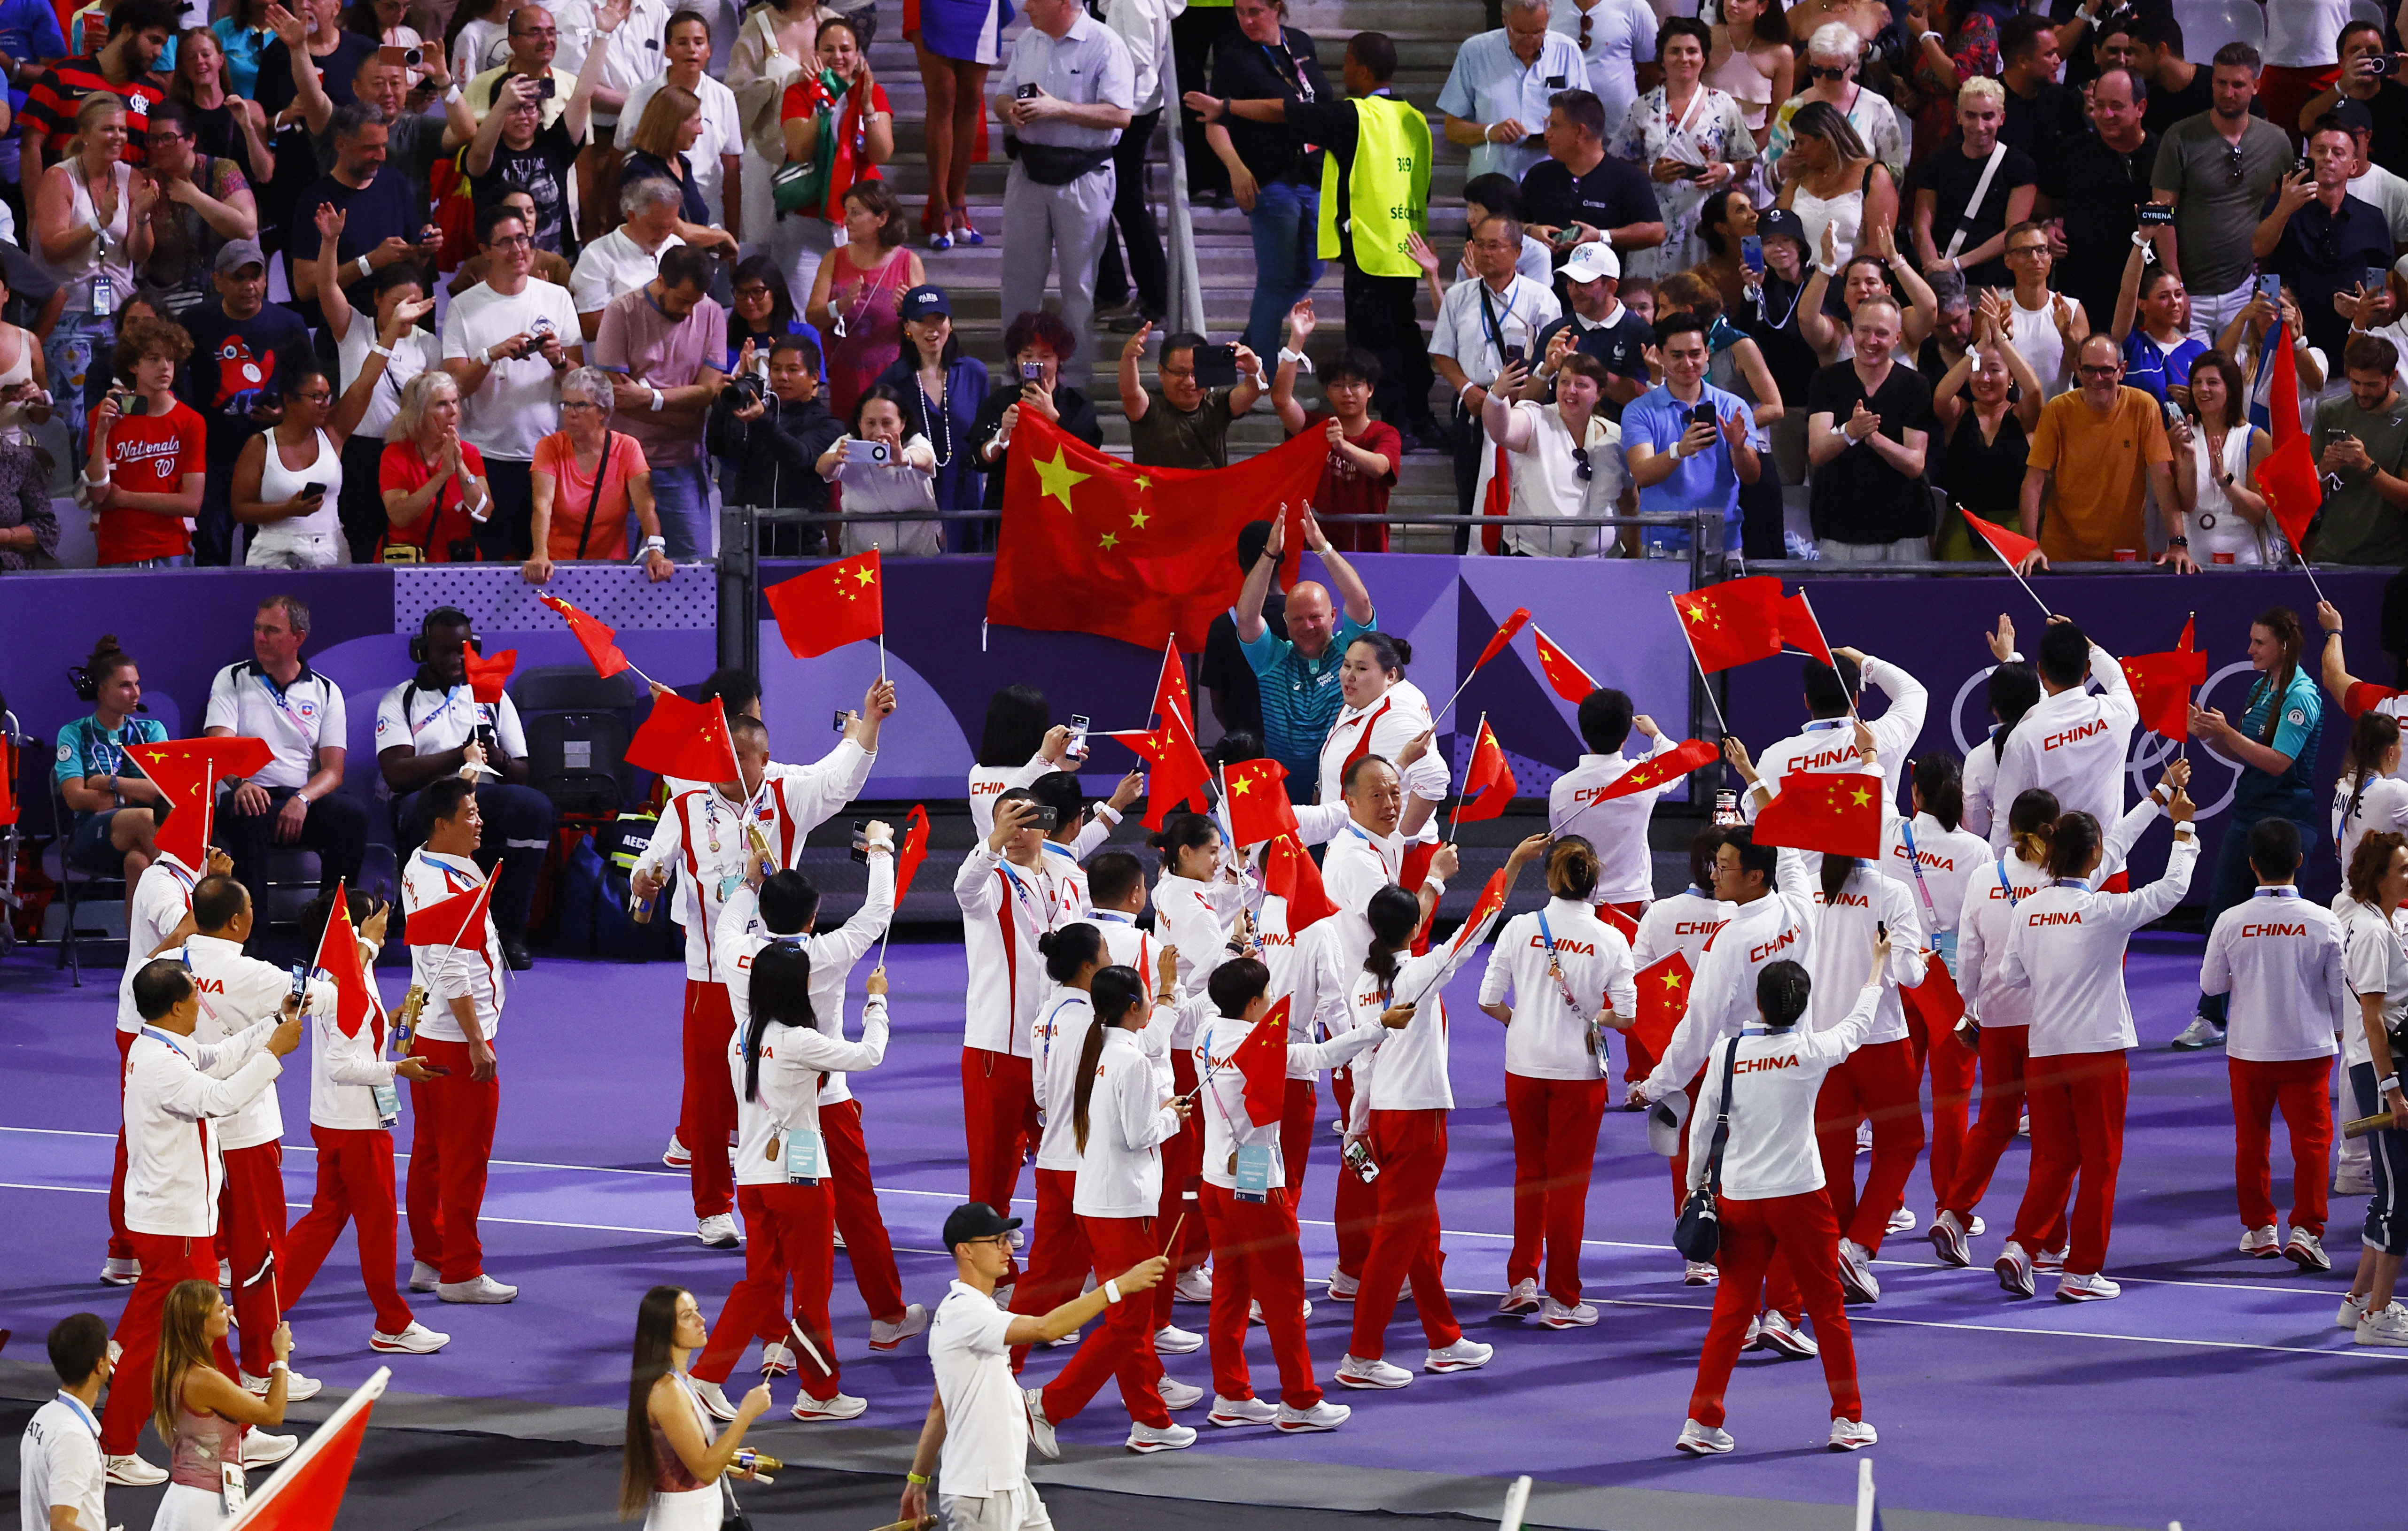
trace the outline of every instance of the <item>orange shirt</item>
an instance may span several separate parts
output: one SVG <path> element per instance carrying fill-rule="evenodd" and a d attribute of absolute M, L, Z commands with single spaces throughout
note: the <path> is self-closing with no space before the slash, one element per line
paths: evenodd
<path fill-rule="evenodd" d="M 2143 512 L 2149 465 L 2172 463 L 2172 451 L 2159 405 L 2145 392 L 2127 386 L 2120 389 L 2114 409 L 2101 416 L 2076 389 L 2046 402 L 2030 443 L 2027 465 L 2053 473 L 2053 498 L 2043 509 L 2038 542 L 2050 561 L 2112 562 L 2119 551 L 2148 556 Z"/>
<path fill-rule="evenodd" d="M 629 555 L 629 525 L 634 514 L 627 486 L 633 477 L 649 475 L 649 463 L 639 443 L 625 433 L 612 431 L 607 436 L 607 455 L 596 466 L 605 475 L 597 503 L 595 470 L 580 469 L 566 432 L 555 432 L 538 442 L 531 471 L 552 477 L 555 482 L 547 537 L 546 556 L 555 562 L 587 560 L 624 561 Z M 590 514 L 595 522 L 582 552 L 578 546 Z"/>

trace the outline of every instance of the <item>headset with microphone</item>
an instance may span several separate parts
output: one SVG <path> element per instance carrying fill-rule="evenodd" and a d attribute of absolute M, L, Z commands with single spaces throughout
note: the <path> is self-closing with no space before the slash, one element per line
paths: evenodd
<path fill-rule="evenodd" d="M 424 665 L 429 659 L 425 635 L 426 628 L 440 626 L 453 626 L 469 629 L 466 640 L 466 646 L 482 656 L 481 637 L 474 632 L 471 619 L 459 608 L 448 606 L 430 610 L 423 620 L 421 633 L 409 638 L 408 651 L 409 659 L 415 664 Z"/>

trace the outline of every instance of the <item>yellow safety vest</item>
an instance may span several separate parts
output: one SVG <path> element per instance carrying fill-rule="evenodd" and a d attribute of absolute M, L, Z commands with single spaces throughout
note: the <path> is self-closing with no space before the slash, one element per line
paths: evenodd
<path fill-rule="evenodd" d="M 1407 247 L 1408 233 L 1426 233 L 1432 148 L 1428 120 L 1411 104 L 1389 96 L 1369 95 L 1354 99 L 1359 138 L 1349 179 L 1349 227 L 1355 265 L 1368 275 L 1412 278 L 1421 274 Z M 1326 260 L 1340 254 L 1337 157 L 1326 155 L 1320 194 L 1319 256 Z"/>

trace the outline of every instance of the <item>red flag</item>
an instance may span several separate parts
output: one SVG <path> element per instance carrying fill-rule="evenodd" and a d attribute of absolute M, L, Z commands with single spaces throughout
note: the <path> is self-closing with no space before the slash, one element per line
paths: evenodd
<path fill-rule="evenodd" d="M 1494 732 L 1484 717 L 1481 723 L 1455 814 L 1456 822 L 1476 822 L 1500 816 L 1515 796 L 1518 785 Z"/>
<path fill-rule="evenodd" d="M 1459 951 L 1476 939 L 1488 920 L 1502 909 L 1506 899 L 1506 874 L 1501 866 L 1484 884 L 1469 915 L 1450 944 L 1450 951 Z"/>
<path fill-rule="evenodd" d="M 1014 436 L 1006 468 L 1003 524 L 987 605 L 989 622 L 1036 630 L 1087 632 L 1148 647 L 1170 632 L 1182 651 L 1200 651 L 1211 619 L 1234 606 L 1244 573 L 1228 555 L 1241 527 L 1283 504 L 1299 508 L 1316 493 L 1326 466 L 1326 442 L 1312 432 L 1226 469 L 1192 470 L 1134 465 L 1088 446 L 1044 419 L 1025 416 Z M 1301 536 L 1291 523 L 1287 547 L 1299 548 Z"/>
<path fill-rule="evenodd" d="M 1473 664 L 1470 669 L 1475 670 L 1483 666 L 1507 648 L 1512 638 L 1530 619 L 1530 611 L 1526 608 L 1516 608 L 1501 624 Z"/>
<path fill-rule="evenodd" d="M 692 702 L 671 692 L 655 696 L 651 713 L 637 731 L 624 756 L 629 764 L 665 775 L 710 782 L 734 781 L 741 779 L 723 703 L 716 697 L 706 703 Z"/>
<path fill-rule="evenodd" d="M 1587 800 L 1594 804 L 1660 787 L 1721 760 L 1721 751 L 1714 744 L 1699 740 L 1688 740 L 1636 765 L 1609 786 Z"/>
<path fill-rule="evenodd" d="M 896 856 L 895 904 L 899 909 L 919 867 L 925 859 L 929 834 L 929 820 L 924 805 L 915 805 L 905 819 L 903 835 Z"/>
<path fill-rule="evenodd" d="M 1778 654 L 1782 648 L 1782 596 L 1779 579 L 1763 575 L 1724 582 L 1671 597 L 1700 670 L 1710 673 Z"/>
<path fill-rule="evenodd" d="M 264 739 L 250 737 L 227 736 L 137 745 L 130 752 L 143 775 L 160 788 L 170 807 L 158 819 L 153 841 L 158 849 L 173 854 L 189 868 L 205 867 L 213 825 L 214 786 L 219 780 L 232 776 L 247 776 L 273 763 L 273 751 Z"/>
<path fill-rule="evenodd" d="M 473 646 L 463 649 L 463 658 L 473 698 L 478 704 L 497 705 L 503 698 L 506 684 L 513 672 L 517 656 L 517 650 L 506 650 L 490 656 L 480 655 Z"/>
<path fill-rule="evenodd" d="M 2135 696 L 2143 723 L 2166 738 L 2187 740 L 2187 719 L 2194 688 L 2205 684 L 2208 671 L 2207 655 L 2192 648 L 2195 619 L 2186 623 L 2176 651 L 2129 656 L 2120 662 Z"/>
<path fill-rule="evenodd" d="M 1183 664 L 1179 656 L 1175 640 L 1167 640 L 1164 662 L 1152 702 L 1152 716 L 1157 723 L 1166 723 L 1173 716 L 1179 720 L 1191 742 L 1197 737 L 1192 698 Z"/>
<path fill-rule="evenodd" d="M 602 678 L 609 678 L 632 666 L 615 644 L 615 629 L 550 593 L 538 595 L 538 600 L 563 618 Z"/>
<path fill-rule="evenodd" d="M 1803 591 L 1785 596 L 1780 608 L 1780 633 L 1784 645 L 1800 650 L 1809 658 L 1836 668 L 1831 651 Z"/>
<path fill-rule="evenodd" d="M 1155 830 L 1163 828 L 1170 812 L 1194 796 L 1200 804 L 1202 789 L 1211 780 L 1211 770 L 1206 766 L 1191 737 L 1173 722 L 1152 730 L 1114 733 L 1107 736 L 1125 745 L 1148 763 L 1148 800 L 1143 823 Z"/>
<path fill-rule="evenodd" d="M 2038 549 L 2038 542 L 1966 511 L 1959 506 L 1959 511 L 1967 524 L 1985 541 L 2012 571 L 2018 568 L 2025 557 Z"/>
<path fill-rule="evenodd" d="M 1283 995 L 1238 1045 L 1230 1060 L 1242 1075 L 1244 1105 L 1249 1122 L 1257 1128 L 1277 1123 L 1283 1116 L 1286 1092 L 1288 1032 L 1292 995 Z"/>
<path fill-rule="evenodd" d="M 380 1369 L 303 1442 L 275 1472 L 252 1490 L 241 1510 L 223 1523 L 225 1531 L 333 1531 L 375 1401 L 383 1393 L 390 1370 Z"/>
<path fill-rule="evenodd" d="M 337 1020 L 344 1037 L 357 1037 L 362 1024 L 374 1014 L 376 1007 L 361 965 L 356 935 L 350 920 L 343 883 L 339 881 L 313 966 L 326 972 L 335 983 L 338 997 Z"/>
<path fill-rule="evenodd" d="M 2343 699 L 2344 711 L 2352 720 L 2402 694 L 2400 691 L 2363 681 L 2357 681 L 2349 687 Z"/>
<path fill-rule="evenodd" d="M 1262 872 L 1265 893 L 1285 900 L 1287 932 L 1293 937 L 1322 919 L 1337 912 L 1337 908 L 1326 894 L 1318 868 L 1294 835 L 1283 835 L 1268 843 L 1262 856 Z"/>
<path fill-rule="evenodd" d="M 1638 1017 L 1627 1034 L 1632 1043 L 1656 1057 L 1662 1057 L 1687 1006 L 1692 970 L 1685 954 L 1675 952 L 1635 975 Z"/>
<path fill-rule="evenodd" d="M 490 900 L 493 880 L 489 878 L 480 885 L 408 912 L 406 919 L 406 941 L 411 947 L 450 946 L 476 952 L 484 950 L 485 909 Z"/>
<path fill-rule="evenodd" d="M 1925 1024 L 1928 1034 L 1934 1037 L 1953 1031 L 1964 1013 L 1964 1003 L 1946 965 L 1934 953 L 1927 962 L 1924 980 L 1919 986 L 1899 990 L 1901 1000 Z"/>
<path fill-rule="evenodd" d="M 1880 855 L 1883 780 L 1879 775 L 1854 772 L 1816 773 L 1792 771 L 1784 778 L 1778 795 L 1760 811 L 1753 830 L 1756 843 L 1873 859 Z"/>
<path fill-rule="evenodd" d="M 1533 623 L 1531 628 L 1542 674 L 1556 694 L 1576 706 L 1586 699 L 1588 694 L 1598 688 L 1595 680 Z"/>
<path fill-rule="evenodd" d="M 2323 487 L 2310 436 L 2301 422 L 2297 368 L 2286 327 L 2279 322 L 2267 343 L 2274 354 L 2268 401 L 2271 417 L 2272 450 L 2252 475 L 2258 491 L 2268 499 L 2270 510 L 2294 550 L 2306 561 L 2306 538 L 2322 502 Z"/>
<path fill-rule="evenodd" d="M 795 658 L 815 658 L 846 644 L 882 637 L 882 571 L 878 549 L 828 564 L 764 589 L 760 594 L 776 620 L 780 635 Z"/>
<path fill-rule="evenodd" d="M 1267 841 L 1297 829 L 1299 825 L 1283 786 L 1286 770 L 1278 761 L 1265 758 L 1232 764 L 1224 767 L 1223 777 L 1231 834 L 1237 846 L 1243 847 Z"/>

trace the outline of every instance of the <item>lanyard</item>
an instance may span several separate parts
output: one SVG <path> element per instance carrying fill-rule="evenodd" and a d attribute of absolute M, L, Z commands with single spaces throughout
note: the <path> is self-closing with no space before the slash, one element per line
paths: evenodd
<path fill-rule="evenodd" d="M 2006 874 L 2005 856 L 2000 856 L 1996 862 L 1994 869 L 2001 889 L 2005 894 L 2011 909 L 2019 905 L 2022 894 L 2018 894 Z"/>
<path fill-rule="evenodd" d="M 1591 1019 L 1583 1012 L 1560 964 L 1557 949 L 1552 939 L 1551 928 L 1544 909 L 1538 911 L 1539 927 L 1547 954 L 1549 971 L 1566 1006 L 1585 1029 L 1593 1024 Z M 1587 1037 L 1591 1051 L 1595 1051 L 1595 1039 L 1593 1034 Z"/>
<path fill-rule="evenodd" d="M 1210 1096 L 1223 1118 L 1234 1146 L 1240 1132 L 1226 1103 L 1220 1095 L 1215 1082 L 1220 1067 L 1214 1054 L 1212 1026 L 1208 1026 L 1203 1038 L 1203 1092 Z"/>
<path fill-rule="evenodd" d="M 1057 1030 L 1056 1022 L 1063 1009 L 1077 1001 L 1071 996 L 1058 1002 L 1047 1019 L 1044 1044 L 1040 1060 L 1040 1068 L 1050 1068 L 1050 1052 Z"/>
<path fill-rule="evenodd" d="M 1477 282 L 1477 293 L 1484 325 L 1490 343 L 1497 352 L 1499 368 L 1504 365 L 1504 344 L 1501 324 L 1516 318 L 1510 294 L 1512 289 L 1509 282 L 1503 321 L 1498 320 L 1493 306 L 1491 293 L 1484 279 Z"/>
<path fill-rule="evenodd" d="M 141 1028 L 142 1035 L 147 1036 L 164 1044 L 190 1064 L 193 1060 L 190 1053 L 186 1052 L 177 1037 L 153 1026 L 146 1025 Z M 189 958 L 186 964 L 189 969 Z"/>
<path fill-rule="evenodd" d="M 294 711 L 287 701 L 287 689 L 280 687 L 263 671 L 254 670 L 254 677 L 269 695 L 271 702 L 298 731 L 307 731 L 310 725 Z M 300 677 L 296 677 L 294 684 L 298 685 Z"/>
<path fill-rule="evenodd" d="M 1931 917 L 1933 930 L 1937 932 L 1939 925 L 1939 914 L 1928 890 L 1920 863 L 1919 854 L 1913 833 L 1911 820 L 1901 820 L 1901 828 L 1905 846 L 1909 852 L 1910 866 L 1926 909 Z"/>
<path fill-rule="evenodd" d="M 99 1424 L 83 1402 L 66 1390 L 61 1388 L 56 1395 L 57 1400 L 66 1405 L 79 1420 L 97 1438 L 100 1433 Z"/>

